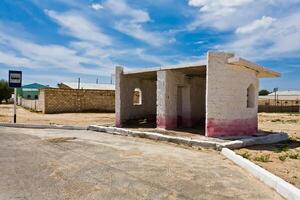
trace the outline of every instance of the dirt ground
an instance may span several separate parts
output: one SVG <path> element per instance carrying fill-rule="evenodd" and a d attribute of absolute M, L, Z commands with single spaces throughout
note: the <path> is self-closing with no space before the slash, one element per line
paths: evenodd
<path fill-rule="evenodd" d="M 278 132 L 282 131 L 288 133 L 290 137 L 289 141 L 272 145 L 262 145 L 245 148 L 236 150 L 237 153 L 261 166 L 269 171 L 274 174 L 280 177 L 299 188 L 300 188 L 300 122 L 300 113 L 259 113 L 259 129 L 266 131 Z"/>
<path fill-rule="evenodd" d="M 114 124 L 115 120 L 115 113 L 74 113 L 52 114 L 44 114 L 30 111 L 18 106 L 17 111 L 17 123 L 44 124 L 48 124 L 55 125 L 53 124 L 62 125 L 72 125 L 85 126 L 93 124 L 101 125 L 106 124 Z M 13 105 L 9 104 L 0 104 L 0 122 L 12 122 L 13 118 Z"/>

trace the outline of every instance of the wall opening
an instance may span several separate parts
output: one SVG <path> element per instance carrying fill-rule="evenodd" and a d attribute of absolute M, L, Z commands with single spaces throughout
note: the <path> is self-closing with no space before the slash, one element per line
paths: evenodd
<path fill-rule="evenodd" d="M 142 92 L 140 88 L 135 88 L 133 94 L 133 105 L 142 105 Z"/>
<path fill-rule="evenodd" d="M 251 85 L 250 83 L 250 85 L 247 89 L 247 108 L 254 108 L 255 106 L 255 94 L 256 96 L 255 88 L 252 83 Z"/>

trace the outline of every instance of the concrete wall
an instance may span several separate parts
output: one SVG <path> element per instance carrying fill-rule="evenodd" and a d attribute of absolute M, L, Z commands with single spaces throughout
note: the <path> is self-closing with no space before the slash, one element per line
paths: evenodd
<path fill-rule="evenodd" d="M 193 125 L 199 125 L 205 122 L 206 110 L 206 78 L 204 77 L 193 77 L 191 80 L 191 103 L 192 119 Z"/>
<path fill-rule="evenodd" d="M 42 111 L 43 102 L 39 100 L 24 99 L 24 98 L 19 97 L 18 100 L 18 104 L 23 107 L 34 111 Z"/>
<path fill-rule="evenodd" d="M 219 137 L 217 136 L 239 135 L 252 134 L 257 132 L 257 96 L 258 80 L 256 76 L 256 72 L 252 70 L 236 66 L 228 65 L 226 60 L 234 55 L 223 53 L 214 53 L 208 52 L 208 60 L 206 88 L 206 136 Z M 253 108 L 247 108 L 247 89 L 251 83 L 254 86 L 256 95 L 254 100 L 255 104 Z"/>
<path fill-rule="evenodd" d="M 147 118 L 150 116 L 156 116 L 156 80 L 150 79 L 142 79 L 131 76 L 125 75 L 123 73 L 123 69 L 117 66 L 116 71 L 116 127 L 122 127 L 128 120 L 133 119 Z M 142 95 L 142 105 L 134 105 L 134 98 L 135 92 L 133 91 L 137 88 L 141 89 Z"/>
<path fill-rule="evenodd" d="M 70 89 L 41 89 L 40 91 L 39 100 L 43 102 L 42 109 L 42 113 L 55 113 L 78 112 L 89 112 L 87 111 L 96 112 L 114 112 L 115 104 L 115 91 L 101 90 L 86 90 L 82 89 L 78 90 Z"/>
<path fill-rule="evenodd" d="M 183 73 L 171 70 L 166 70 L 162 71 L 158 71 L 157 74 L 157 127 L 165 129 L 173 129 L 179 126 L 186 127 L 190 127 L 197 124 L 200 121 L 204 119 L 205 115 L 205 78 L 197 77 L 186 77 Z"/>

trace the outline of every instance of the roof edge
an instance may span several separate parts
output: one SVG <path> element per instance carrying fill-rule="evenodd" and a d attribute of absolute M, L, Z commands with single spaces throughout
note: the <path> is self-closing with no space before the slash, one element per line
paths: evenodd
<path fill-rule="evenodd" d="M 227 62 L 232 65 L 236 65 L 248 68 L 249 69 L 251 69 L 257 72 L 258 72 L 258 78 L 278 77 L 282 76 L 281 75 L 281 73 L 277 72 L 262 66 L 247 60 L 239 57 L 231 57 L 233 58 L 229 58 Z"/>

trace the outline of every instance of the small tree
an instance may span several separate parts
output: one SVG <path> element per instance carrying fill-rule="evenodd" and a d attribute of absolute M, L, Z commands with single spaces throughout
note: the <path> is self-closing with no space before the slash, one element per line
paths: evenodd
<path fill-rule="evenodd" d="M 14 89 L 10 88 L 9 89 L 8 82 L 4 80 L 0 80 L 0 105 L 4 99 L 7 103 L 9 98 L 10 99 L 13 92 L 13 90 Z"/>
<path fill-rule="evenodd" d="M 259 93 L 260 96 L 265 96 L 270 94 L 271 93 L 267 90 L 263 89 L 264 90 L 260 90 Z"/>

